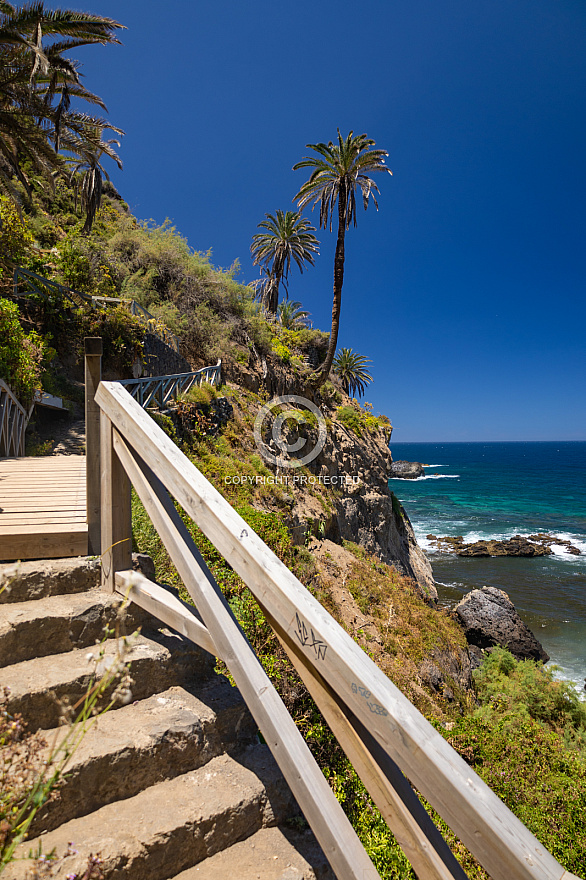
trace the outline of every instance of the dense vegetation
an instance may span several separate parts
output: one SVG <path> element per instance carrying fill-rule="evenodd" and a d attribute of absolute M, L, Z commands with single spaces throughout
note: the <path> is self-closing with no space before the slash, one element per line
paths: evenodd
<path fill-rule="evenodd" d="M 0 372 L 27 402 L 38 383 L 67 396 L 77 393 L 68 381 L 78 370 L 83 336 L 96 334 L 104 338 L 105 369 L 127 376 L 144 345 L 145 327 L 120 306 L 92 309 L 81 300 L 72 302 L 60 289 L 36 282 L 37 292 L 20 299 L 12 299 L 12 274 L 15 264 L 83 294 L 135 299 L 180 337 L 183 353 L 195 368 L 222 358 L 225 375 L 233 381 L 226 393 L 235 411 L 232 419 L 218 427 L 212 414 L 218 391 L 209 385 L 194 390 L 180 401 L 175 418 L 159 414 L 155 418 L 314 595 L 342 622 L 341 610 L 334 597 L 333 584 L 340 579 L 336 560 L 318 561 L 306 546 L 295 546 L 288 523 L 294 501 L 289 488 L 253 479 L 270 475 L 252 440 L 253 415 L 267 398 L 262 374 L 303 388 L 317 371 L 326 372 L 329 335 L 310 328 L 299 302 L 281 310 L 276 320 L 264 314 L 253 288 L 238 281 L 238 264 L 222 270 L 212 265 L 211 254 L 194 252 L 169 222 L 161 226 L 136 220 L 111 184 L 105 183 L 100 207 L 96 206 L 88 226 L 88 203 L 79 204 L 75 192 L 83 183 L 83 168 L 71 179 L 57 176 L 52 189 L 35 176 L 25 154 L 22 165 L 25 183 L 16 175 L 9 179 L 24 203 L 20 212 L 6 196 L 0 199 Z M 354 545 L 346 545 L 349 567 L 345 582 L 348 594 L 370 621 L 353 636 L 567 869 L 580 875 L 586 863 L 586 712 L 574 692 L 537 663 L 519 663 L 504 651 L 493 651 L 476 676 L 475 689 L 467 689 L 447 672 L 440 692 L 421 679 L 420 667 L 425 658 L 455 656 L 466 649 L 461 632 L 450 616 L 426 605 L 410 581 Z M 384 879 L 413 877 L 411 869 L 299 679 L 291 669 L 249 591 L 203 535 L 189 522 L 198 546 L 361 837 Z M 331 420 L 339 422 L 358 438 L 389 428 L 388 420 L 349 399 L 343 391 L 359 393 L 368 381 L 365 358 L 355 354 L 354 373 L 348 355 L 338 363 L 339 376 L 322 383 L 316 396 Z M 133 502 L 136 547 L 153 555 L 159 578 L 181 588 L 180 581 L 139 500 Z M 470 876 L 484 880 L 486 874 L 435 816 Z M 336 492 L 318 485 L 310 489 L 325 518 L 332 514 Z M 339 143 L 351 164 L 369 153 L 370 140 Z M 328 198 L 348 196 L 342 176 L 323 190 Z M 341 228 L 342 238 L 356 210 L 349 202 Z M 233 473 L 252 477 L 252 484 L 226 482 Z M 319 520 L 307 530 L 308 540 L 321 533 Z M 382 172 L 382 150 L 369 157 Z M 317 187 L 301 189 L 309 197 L 322 191 Z M 339 317 L 341 275 L 335 303 Z M 265 268 L 274 275 L 276 268 L 270 259 Z M 280 281 L 287 275 L 285 255 Z"/>
<path fill-rule="evenodd" d="M 583 875 L 586 858 L 586 708 L 570 685 L 554 680 L 552 672 L 538 663 L 516 661 L 507 651 L 495 649 L 475 675 L 474 690 L 467 689 L 441 665 L 466 649 L 462 632 L 450 615 L 427 605 L 410 581 L 356 545 L 344 544 L 354 559 L 343 579 L 348 592 L 367 621 L 353 636 L 467 761 L 569 871 Z M 289 490 L 263 483 L 248 485 L 227 483 L 225 477 L 235 472 L 253 477 L 269 474 L 250 439 L 254 413 L 264 400 L 256 394 L 234 387 L 225 391 L 234 408 L 234 418 L 214 437 L 206 431 L 205 414 L 217 392 L 203 389 L 192 396 L 201 418 L 192 436 L 170 420 L 158 419 L 205 475 L 329 611 L 342 623 L 341 608 L 334 596 L 334 585 L 342 580 L 339 568 L 329 554 L 320 562 L 306 547 L 293 545 L 287 523 L 292 501 Z M 409 864 L 296 674 L 292 671 L 271 630 L 246 586 L 200 531 L 186 518 L 187 524 L 268 673 L 281 694 L 383 878 L 413 878 Z M 135 545 L 154 556 L 159 577 L 179 588 L 184 598 L 190 600 L 139 500 L 134 498 Z M 488 876 L 430 807 L 430 812 L 471 878 L 486 880 Z M 421 666 L 428 657 L 444 669 L 444 684 L 439 692 L 421 678 Z M 333 499 L 321 488 L 319 497 L 325 514 Z"/>

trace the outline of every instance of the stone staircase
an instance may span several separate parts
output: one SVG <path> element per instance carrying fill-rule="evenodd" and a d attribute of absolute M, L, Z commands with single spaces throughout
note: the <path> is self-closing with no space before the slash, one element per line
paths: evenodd
<path fill-rule="evenodd" d="M 214 671 L 214 658 L 132 605 L 126 613 L 126 632 L 142 627 L 125 659 L 131 661 L 131 701 L 104 713 L 85 735 L 68 766 L 58 797 L 42 807 L 31 826 L 28 840 L 17 850 L 19 860 L 6 867 L 2 880 L 24 880 L 31 868 L 29 852 L 56 853 L 57 859 L 49 877 L 82 878 L 90 855 L 100 854 L 105 880 L 333 880 L 333 875 L 310 830 L 304 829 L 294 800 L 267 747 L 260 743 L 255 724 L 237 690 Z M 118 649 L 118 639 L 109 637 L 98 646 L 105 630 L 119 622 L 119 601 L 99 588 L 99 560 L 82 558 L 0 565 L 0 586 L 9 585 L 0 595 L 0 686 L 10 688 L 9 711 L 21 713 L 30 730 L 42 729 L 47 744 L 64 734 L 60 722 L 64 705 L 72 705 L 86 692 L 100 652 L 102 668 Z"/>

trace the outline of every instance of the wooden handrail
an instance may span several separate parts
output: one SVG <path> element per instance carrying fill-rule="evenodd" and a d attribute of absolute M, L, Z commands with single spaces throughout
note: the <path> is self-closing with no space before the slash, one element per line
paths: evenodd
<path fill-rule="evenodd" d="M 25 455 L 25 433 L 30 415 L 16 398 L 12 389 L 0 378 L 0 457 L 19 457 Z"/>
<path fill-rule="evenodd" d="M 466 876 L 414 797 L 405 776 L 429 802 L 495 880 L 570 880 L 571 876 L 514 815 L 303 586 L 119 383 L 102 382 L 95 397 L 102 414 L 102 547 L 104 584 L 112 590 L 132 588 L 135 599 L 172 626 L 183 626 L 186 635 L 224 659 L 339 879 L 378 876 L 324 791 L 319 787 L 312 765 L 298 743 L 291 718 L 286 722 L 267 677 L 262 677 L 239 628 L 169 496 L 173 496 L 249 587 L 411 862 L 420 880 L 459 880 Z M 162 589 L 131 579 L 129 557 L 131 532 L 129 499 L 131 480 L 195 603 L 203 622 L 188 623 L 189 607 L 175 601 Z M 299 779 L 301 766 L 312 780 Z"/>

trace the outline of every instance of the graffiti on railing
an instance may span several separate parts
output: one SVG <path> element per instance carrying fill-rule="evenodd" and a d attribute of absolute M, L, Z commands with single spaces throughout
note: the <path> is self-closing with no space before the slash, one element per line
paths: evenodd
<path fill-rule="evenodd" d="M 306 624 L 296 612 L 296 618 L 297 628 L 295 634 L 302 646 L 313 647 L 317 659 L 324 659 L 326 655 L 328 645 L 315 637 L 312 627 L 308 629 Z"/>

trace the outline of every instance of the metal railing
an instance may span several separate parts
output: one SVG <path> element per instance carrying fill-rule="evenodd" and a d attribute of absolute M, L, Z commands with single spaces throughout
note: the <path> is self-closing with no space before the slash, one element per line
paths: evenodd
<path fill-rule="evenodd" d="M 577 880 L 551 855 L 318 602 L 118 382 L 100 382 L 93 403 L 99 413 L 101 490 L 99 507 L 103 586 L 121 593 L 226 663 L 297 801 L 339 880 L 375 880 L 379 876 L 298 730 L 241 629 L 174 504 L 174 498 L 248 586 L 297 671 L 405 853 L 420 880 L 465 880 L 466 875 L 421 803 L 412 785 L 435 809 L 494 880 Z M 131 483 L 140 498 L 195 604 L 195 609 L 131 569 Z"/>
<path fill-rule="evenodd" d="M 30 416 L 15 396 L 11 388 L 0 378 L 0 457 L 20 457 L 25 455 L 25 432 Z"/>
<path fill-rule="evenodd" d="M 148 331 L 157 336 L 169 346 L 179 353 L 179 338 L 166 326 L 164 322 L 157 318 L 145 308 L 136 301 L 132 299 L 105 297 L 94 296 L 92 298 L 95 303 L 106 305 L 111 304 L 121 304 L 128 307 L 132 315 L 138 318 L 147 326 Z"/>
<path fill-rule="evenodd" d="M 194 386 L 206 382 L 215 385 L 221 384 L 221 359 L 216 365 L 208 366 L 193 372 L 124 380 L 119 382 L 142 407 L 146 408 L 154 404 L 161 408 L 171 399 L 177 399 L 179 394 L 186 393 Z"/>
<path fill-rule="evenodd" d="M 159 338 L 179 354 L 179 339 L 164 323 L 133 299 L 119 298 L 100 296 L 92 296 L 75 290 L 46 278 L 22 267 L 15 267 L 13 277 L 13 294 L 15 298 L 35 294 L 47 300 L 47 293 L 43 288 L 62 296 L 76 308 L 86 305 L 93 309 L 118 304 L 128 307 L 131 314 L 145 324 L 148 331 Z M 19 291 L 19 281 L 24 281 L 29 289 L 25 294 Z"/>

